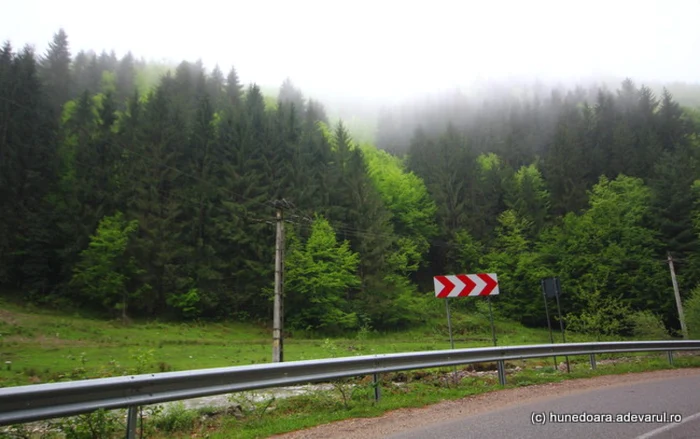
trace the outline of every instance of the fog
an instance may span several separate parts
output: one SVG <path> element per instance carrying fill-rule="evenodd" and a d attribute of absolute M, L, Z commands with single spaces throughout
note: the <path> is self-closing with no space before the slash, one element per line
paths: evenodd
<path fill-rule="evenodd" d="M 434 1 L 425 2 L 367 1 L 343 2 L 264 0 L 237 2 L 198 1 L 180 4 L 157 0 L 108 3 L 79 0 L 24 0 L 20 2 L 5 0 L 0 18 L 0 38 L 12 41 L 15 46 L 32 44 L 42 53 L 57 28 L 63 27 L 69 35 L 73 53 L 81 49 L 115 50 L 120 56 L 129 50 L 145 59 L 202 60 L 209 69 L 218 63 L 224 71 L 234 64 L 243 81 L 277 86 L 288 76 L 308 94 L 326 97 L 352 97 L 366 99 L 397 99 L 415 94 L 469 84 L 474 80 L 520 78 L 573 79 L 604 75 L 617 77 L 632 76 L 637 80 L 696 81 L 700 78 L 700 33 L 696 20 L 700 13 L 700 3 L 696 0 L 646 1 L 551 1 L 547 0 L 474 2 Z"/>

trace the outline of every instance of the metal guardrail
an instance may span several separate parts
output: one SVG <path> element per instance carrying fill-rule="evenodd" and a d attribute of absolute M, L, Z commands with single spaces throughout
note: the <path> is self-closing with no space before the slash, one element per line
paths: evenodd
<path fill-rule="evenodd" d="M 670 362 L 673 363 L 673 351 L 700 350 L 700 340 L 682 340 L 552 344 L 477 348 L 349 357 L 315 360 L 149 374 L 0 388 L 0 426 L 82 414 L 99 409 L 129 409 L 127 420 L 127 438 L 134 437 L 136 429 L 136 409 L 140 406 L 248 390 L 270 388 L 327 381 L 347 377 L 374 375 L 390 372 L 489 362 L 499 362 L 499 382 L 505 386 L 505 361 L 556 356 L 590 355 L 591 367 L 595 368 L 595 354 L 666 351 Z"/>

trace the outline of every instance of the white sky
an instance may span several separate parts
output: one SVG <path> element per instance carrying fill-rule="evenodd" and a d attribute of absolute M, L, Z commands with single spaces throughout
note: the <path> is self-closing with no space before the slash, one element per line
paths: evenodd
<path fill-rule="evenodd" d="M 243 81 L 278 87 L 287 75 L 307 95 L 350 96 L 363 99 L 401 97 L 467 83 L 474 79 L 520 77 L 568 79 L 597 75 L 630 76 L 639 82 L 651 80 L 700 82 L 700 0 L 600 0 L 440 1 L 353 0 L 348 2 L 299 0 L 201 0 L 197 1 L 125 0 L 110 2 L 82 0 L 0 0 L 0 40 L 10 40 L 15 47 L 32 43 L 42 54 L 55 31 L 62 26 L 68 34 L 74 55 L 79 49 L 115 50 L 119 56 L 129 50 L 145 59 L 202 60 L 209 69 L 218 63 L 225 72 L 234 64 Z"/>

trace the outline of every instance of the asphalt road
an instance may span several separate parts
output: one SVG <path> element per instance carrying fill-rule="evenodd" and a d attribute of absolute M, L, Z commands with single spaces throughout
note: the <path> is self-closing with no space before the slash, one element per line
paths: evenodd
<path fill-rule="evenodd" d="M 700 439 L 700 376 L 690 376 L 594 389 L 558 397 L 548 397 L 500 410 L 492 411 L 432 425 L 389 436 L 392 439 L 465 439 L 470 438 L 529 439 L 555 438 L 576 439 L 604 438 L 609 439 Z M 628 415 L 639 415 L 652 414 L 659 416 L 681 415 L 681 422 L 627 422 L 623 423 L 579 422 L 556 422 L 557 416 L 578 415 L 589 419 L 594 415 Z"/>

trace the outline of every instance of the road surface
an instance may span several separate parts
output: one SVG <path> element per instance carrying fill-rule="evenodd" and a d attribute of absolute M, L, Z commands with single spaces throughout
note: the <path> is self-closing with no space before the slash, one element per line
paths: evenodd
<path fill-rule="evenodd" d="M 657 439 L 700 439 L 700 375 L 657 380 L 585 391 L 559 397 L 552 397 L 506 409 L 491 411 L 388 436 L 391 439 L 462 439 L 481 438 L 520 439 L 565 438 L 569 439 L 584 438 L 628 439 L 632 438 Z M 646 419 L 650 423 L 634 422 L 632 417 L 636 415 L 657 415 Z M 617 414 L 622 415 L 617 423 Z M 671 420 L 671 414 L 677 415 Z"/>
<path fill-rule="evenodd" d="M 571 439 L 603 437 L 607 439 L 665 439 L 700 439 L 700 369 L 676 369 L 632 374 L 601 376 L 588 379 L 568 380 L 562 382 L 500 390 L 420 408 L 394 410 L 380 417 L 340 421 L 274 437 L 281 439 L 358 439 L 381 438 L 401 439 L 478 438 L 520 439 L 561 438 Z M 551 422 L 550 416 L 563 415 L 637 415 L 652 414 L 661 417 L 664 412 L 669 415 L 680 415 L 682 422 L 638 423 L 601 423 Z M 547 422 L 540 424 L 542 413 Z M 537 425 L 532 424 L 535 412 Z"/>

